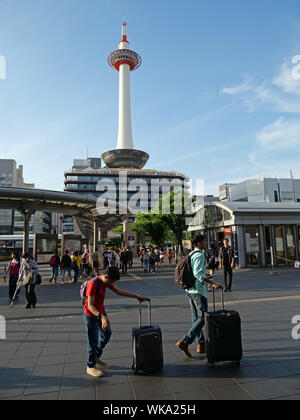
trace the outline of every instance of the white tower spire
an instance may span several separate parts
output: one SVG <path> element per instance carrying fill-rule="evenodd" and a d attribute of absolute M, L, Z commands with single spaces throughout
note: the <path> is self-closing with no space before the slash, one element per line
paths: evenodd
<path fill-rule="evenodd" d="M 138 69 L 141 65 L 141 58 L 137 53 L 130 49 L 127 37 L 127 23 L 124 15 L 122 27 L 122 39 L 119 44 L 118 49 L 112 52 L 108 58 L 108 62 L 111 67 L 119 72 L 119 116 L 118 139 L 117 149 L 106 152 L 102 154 L 102 158 L 108 167 L 115 168 L 133 168 L 142 169 L 149 159 L 149 155 L 142 151 L 134 149 L 132 132 L 131 111 L 130 73 L 132 71 Z"/>
<path fill-rule="evenodd" d="M 122 27 L 122 39 L 117 50 L 110 54 L 108 61 L 109 61 L 110 66 L 119 72 L 119 117 L 118 138 L 117 149 L 128 149 L 130 150 L 134 149 L 132 132 L 131 109 L 130 75 L 130 72 L 141 66 L 141 59 L 139 55 L 130 49 L 128 40 L 127 39 L 127 23 L 124 16 Z"/>

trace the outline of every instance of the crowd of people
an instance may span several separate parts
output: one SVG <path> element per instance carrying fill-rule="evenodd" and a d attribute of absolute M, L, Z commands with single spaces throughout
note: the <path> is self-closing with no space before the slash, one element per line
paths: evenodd
<path fill-rule="evenodd" d="M 138 253 L 140 260 L 141 266 L 144 270 L 144 272 L 152 272 L 154 273 L 160 269 L 163 269 L 165 260 L 167 257 L 169 266 L 171 266 L 174 255 L 172 248 L 160 247 L 162 248 L 150 246 L 148 247 L 143 246 L 138 249 Z"/>

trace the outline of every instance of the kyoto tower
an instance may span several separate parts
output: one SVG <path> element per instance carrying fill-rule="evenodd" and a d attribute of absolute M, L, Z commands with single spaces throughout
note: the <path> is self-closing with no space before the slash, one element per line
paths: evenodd
<path fill-rule="evenodd" d="M 149 155 L 143 151 L 135 150 L 133 144 L 131 113 L 130 72 L 136 70 L 141 66 L 142 59 L 137 53 L 130 49 L 126 31 L 127 27 L 127 23 L 123 20 L 122 33 L 122 39 L 117 50 L 113 51 L 108 58 L 108 64 L 115 70 L 119 72 L 119 117 L 118 138 L 117 149 L 106 152 L 102 155 L 102 159 L 109 168 L 131 168 L 142 169 L 149 159 Z"/>

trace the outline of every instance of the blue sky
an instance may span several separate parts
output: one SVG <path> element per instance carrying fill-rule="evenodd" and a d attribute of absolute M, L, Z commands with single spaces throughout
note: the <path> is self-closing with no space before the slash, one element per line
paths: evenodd
<path fill-rule="evenodd" d="M 132 108 L 134 144 L 137 149 L 146 151 L 152 156 L 146 167 L 164 170 L 177 170 L 194 179 L 204 177 L 206 194 L 218 193 L 218 186 L 225 182 L 236 182 L 249 177 L 269 176 L 288 177 L 292 168 L 295 177 L 300 177 L 300 64 L 300 0 L 189 0 L 185 1 L 155 0 L 0 0 L 0 55 L 6 59 L 6 80 L 0 80 L 0 157 L 13 158 L 24 166 L 25 182 L 34 182 L 40 188 L 63 190 L 64 170 L 71 168 L 73 159 L 100 155 L 105 151 L 115 148 L 117 143 L 118 105 L 118 74 L 110 69 L 106 60 L 110 52 L 116 49 L 121 37 L 122 13 L 126 12 L 128 24 L 128 36 L 131 46 L 143 57 L 143 66 L 132 74 Z"/>

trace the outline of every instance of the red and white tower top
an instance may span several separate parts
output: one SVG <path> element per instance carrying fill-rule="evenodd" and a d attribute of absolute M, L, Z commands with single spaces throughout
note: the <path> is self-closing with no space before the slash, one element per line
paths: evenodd
<path fill-rule="evenodd" d="M 139 54 L 129 48 L 129 43 L 127 39 L 127 22 L 123 20 L 122 31 L 122 40 L 119 44 L 119 48 L 111 53 L 108 58 L 108 64 L 115 70 L 119 71 L 120 65 L 124 64 L 128 64 L 130 68 L 130 71 L 134 71 L 140 67 L 142 63 L 142 60 Z"/>
<path fill-rule="evenodd" d="M 109 151 L 103 154 L 102 157 L 108 167 L 123 167 L 142 168 L 150 157 L 147 153 L 134 149 L 133 142 L 131 116 L 131 102 L 130 79 L 130 73 L 140 67 L 142 62 L 140 55 L 130 49 L 129 43 L 127 39 L 127 24 L 124 18 L 122 28 L 122 39 L 119 44 L 118 49 L 112 52 L 108 58 L 108 64 L 115 70 L 119 72 L 119 119 L 118 138 L 117 149 L 113 151 Z"/>

